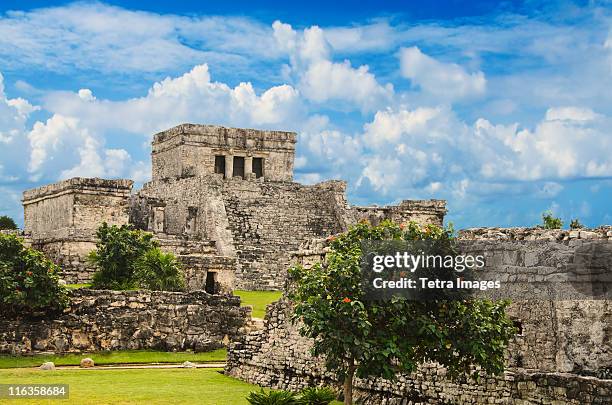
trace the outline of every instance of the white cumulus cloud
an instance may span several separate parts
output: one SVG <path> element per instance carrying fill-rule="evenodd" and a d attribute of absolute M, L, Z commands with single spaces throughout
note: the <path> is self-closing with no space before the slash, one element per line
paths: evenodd
<path fill-rule="evenodd" d="M 412 83 L 419 86 L 423 91 L 438 96 L 444 97 L 450 100 L 480 95 L 484 93 L 486 89 L 486 81 L 484 73 L 480 71 L 472 73 L 468 73 L 464 68 L 454 63 L 443 63 L 425 54 L 417 47 L 411 47 L 400 49 L 400 64 L 403 77 L 410 79 Z"/>
<path fill-rule="evenodd" d="M 394 94 L 394 90 L 392 84 L 381 85 L 375 75 L 369 71 L 369 67 L 365 64 L 355 68 L 351 65 L 350 61 L 334 62 L 332 48 L 326 38 L 324 30 L 317 26 L 310 27 L 299 33 L 293 29 L 291 25 L 276 21 L 273 25 L 274 35 L 280 48 L 288 53 L 290 60 L 289 75 L 294 75 L 298 83 L 298 87 L 306 99 L 316 103 L 337 102 L 350 103 L 357 106 L 364 111 L 371 111 L 391 101 Z"/>

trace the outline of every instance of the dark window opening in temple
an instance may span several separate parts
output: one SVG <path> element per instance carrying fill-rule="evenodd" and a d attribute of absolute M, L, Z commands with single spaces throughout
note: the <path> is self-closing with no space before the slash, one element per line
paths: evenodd
<path fill-rule="evenodd" d="M 216 283 L 217 273 L 215 272 L 207 272 L 206 280 L 205 285 L 205 291 L 210 294 L 214 294 L 217 292 Z"/>
<path fill-rule="evenodd" d="M 223 155 L 216 155 L 215 158 L 215 162 L 214 173 L 219 174 L 223 174 L 225 177 L 225 156 Z"/>
<path fill-rule="evenodd" d="M 196 228 L 197 226 L 197 218 L 198 208 L 196 207 L 188 207 L 187 219 L 186 222 L 185 229 L 185 233 L 190 234 L 195 234 L 197 230 Z"/>
<path fill-rule="evenodd" d="M 263 165 L 264 161 L 263 158 L 253 158 L 252 169 L 253 173 L 255 173 L 256 178 L 264 177 L 263 176 Z"/>
<path fill-rule="evenodd" d="M 244 180 L 245 174 L 245 159 L 246 158 L 242 157 L 235 156 L 233 160 L 233 175 L 234 177 L 238 176 L 243 178 Z"/>

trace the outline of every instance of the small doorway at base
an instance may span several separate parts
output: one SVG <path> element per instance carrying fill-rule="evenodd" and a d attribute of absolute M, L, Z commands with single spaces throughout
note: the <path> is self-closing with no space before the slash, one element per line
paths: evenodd
<path fill-rule="evenodd" d="M 209 272 L 211 271 L 207 272 L 205 286 L 205 291 L 210 294 L 215 294 L 218 292 L 217 289 L 217 273 L 215 272 Z"/>

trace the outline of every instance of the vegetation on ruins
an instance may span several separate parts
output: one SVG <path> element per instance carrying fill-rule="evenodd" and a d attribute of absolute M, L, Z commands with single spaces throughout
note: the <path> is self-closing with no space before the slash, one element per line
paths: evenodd
<path fill-rule="evenodd" d="M 561 229 L 563 225 L 563 221 L 559 218 L 554 216 L 552 212 L 551 211 L 547 211 L 542 214 L 543 225 L 542 223 L 544 229 Z"/>
<path fill-rule="evenodd" d="M 584 225 L 580 222 L 578 218 L 574 219 L 572 219 L 570 223 L 570 229 L 575 230 L 584 228 Z"/>
<path fill-rule="evenodd" d="M 158 248 L 154 248 L 145 252 L 139 260 L 135 264 L 135 277 L 141 287 L 152 290 L 173 291 L 181 291 L 185 289 L 185 282 L 180 264 L 174 255 L 170 253 L 164 253 Z"/>
<path fill-rule="evenodd" d="M 504 370 L 504 352 L 516 329 L 505 311 L 508 303 L 469 299 L 449 301 L 442 300 L 422 301 L 410 301 L 404 298 L 394 297 L 388 301 L 365 301 L 365 288 L 361 282 L 361 242 L 365 240 L 415 240 L 448 241 L 447 245 L 454 249 L 453 230 L 430 225 L 423 228 L 412 222 L 405 227 L 384 220 L 379 226 L 360 223 L 341 235 L 330 238 L 330 249 L 325 264 L 316 264 L 310 270 L 297 266 L 290 269 L 290 275 L 296 284 L 290 298 L 295 302 L 293 320 L 301 320 L 300 334 L 313 339 L 312 355 L 324 357 L 327 369 L 336 373 L 343 383 L 345 404 L 352 404 L 353 379 L 355 375 L 360 377 L 379 376 L 393 380 L 398 372 L 413 372 L 420 363 L 434 361 L 446 367 L 448 376 L 455 378 L 468 374 L 475 378 L 487 373 L 498 374 Z"/>
<path fill-rule="evenodd" d="M 14 230 L 18 229 L 17 225 L 14 220 L 10 217 L 5 215 L 1 215 L 3 216 L 0 216 L 0 230 Z"/>
<path fill-rule="evenodd" d="M 0 310 L 14 314 L 36 314 L 61 310 L 67 306 L 68 302 L 67 290 L 59 284 L 58 267 L 49 260 L 40 252 L 25 246 L 22 240 L 16 236 L 0 234 Z"/>
<path fill-rule="evenodd" d="M 98 228 L 96 234 L 97 238 L 96 249 L 89 254 L 89 260 L 99 269 L 93 274 L 92 288 L 121 290 L 138 288 L 139 287 L 157 290 L 179 290 L 184 288 L 184 281 L 180 266 L 173 254 L 161 252 L 151 233 L 133 229 L 128 225 L 117 226 L 104 223 Z"/>

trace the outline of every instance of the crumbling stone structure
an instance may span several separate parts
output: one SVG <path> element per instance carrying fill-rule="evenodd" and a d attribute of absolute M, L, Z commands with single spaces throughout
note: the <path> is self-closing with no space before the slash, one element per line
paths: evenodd
<path fill-rule="evenodd" d="M 514 300 L 509 308 L 509 313 L 520 330 L 508 349 L 508 371 L 503 375 L 486 378 L 479 383 L 472 381 L 455 382 L 448 379 L 444 368 L 436 364 L 426 364 L 410 375 L 399 375 L 395 382 L 377 378 L 356 380 L 357 396 L 366 404 L 448 403 L 459 404 L 504 403 L 511 404 L 603 404 L 612 402 L 612 307 L 610 299 L 557 300 L 543 298 L 534 300 Z M 586 246 L 597 242 L 609 247 L 612 242 L 612 226 L 575 231 L 528 228 L 476 228 L 459 232 L 459 244 L 464 253 L 483 253 L 492 273 L 499 274 L 504 281 L 524 280 L 538 282 L 571 276 L 578 256 Z M 230 346 L 226 370 L 228 374 L 246 381 L 270 387 L 295 390 L 308 386 L 323 384 L 335 385 L 334 376 L 325 370 L 323 360 L 310 355 L 311 340 L 299 336 L 299 325 L 291 322 L 292 304 L 286 297 L 268 306 L 264 329 L 252 332 Z M 324 260 L 327 249 L 325 240 L 318 239 L 303 245 L 294 255 L 295 261 L 306 266 Z M 609 285 L 612 272 L 612 250 L 605 250 L 597 257 L 595 270 L 603 269 Z"/>
<path fill-rule="evenodd" d="M 30 318 L 0 319 L 0 353 L 20 355 L 42 352 L 64 353 L 69 352 L 86 352 L 108 350 L 149 349 L 172 351 L 186 350 L 207 351 L 222 347 L 246 332 L 250 326 L 250 307 L 240 307 L 240 297 L 224 295 L 211 295 L 201 291 L 192 292 L 108 291 L 79 289 L 71 291 L 70 306 L 61 314 L 51 319 Z"/>
<path fill-rule="evenodd" d="M 377 222 L 386 218 L 398 221 L 416 220 L 420 222 L 441 224 L 446 213 L 445 202 L 440 200 L 404 201 L 398 205 L 386 207 L 350 207 L 346 200 L 346 182 L 329 181 L 313 185 L 303 185 L 293 181 L 296 134 L 291 132 L 228 128 L 218 126 L 183 124 L 154 135 L 152 147 L 152 180 L 144 185 L 142 189 L 129 196 L 130 180 L 73 179 L 24 193 L 25 231 L 35 241 L 34 245 L 48 253 L 52 259 L 61 264 L 67 282 L 87 282 L 92 275 L 84 259 L 86 252 L 92 249 L 92 231 L 104 220 L 110 223 L 130 223 L 137 228 L 153 232 L 165 250 L 174 251 L 185 265 L 189 288 L 212 291 L 230 291 L 234 288 L 256 290 L 282 289 L 285 279 L 285 271 L 291 262 L 291 254 L 307 241 L 341 232 L 361 219 Z M 95 212 L 87 217 L 75 216 L 68 218 L 66 212 L 81 212 L 81 199 L 66 198 L 62 192 L 65 183 L 70 184 L 75 195 L 88 195 L 90 206 Z M 120 200 L 110 201 L 110 188 Z M 77 240 L 66 235 L 77 234 L 87 235 Z M 45 221 L 45 216 L 53 217 L 51 221 Z M 45 196 L 44 204 L 38 201 Z"/>
<path fill-rule="evenodd" d="M 24 229 L 33 247 L 42 251 L 63 269 L 63 277 L 71 283 L 83 283 L 90 280 L 94 270 L 86 259 L 88 253 L 95 248 L 95 231 L 103 221 L 113 225 L 127 224 L 129 217 L 129 199 L 133 183 L 131 180 L 113 180 L 74 178 L 34 189 L 25 191 L 23 195 L 24 217 Z"/>

